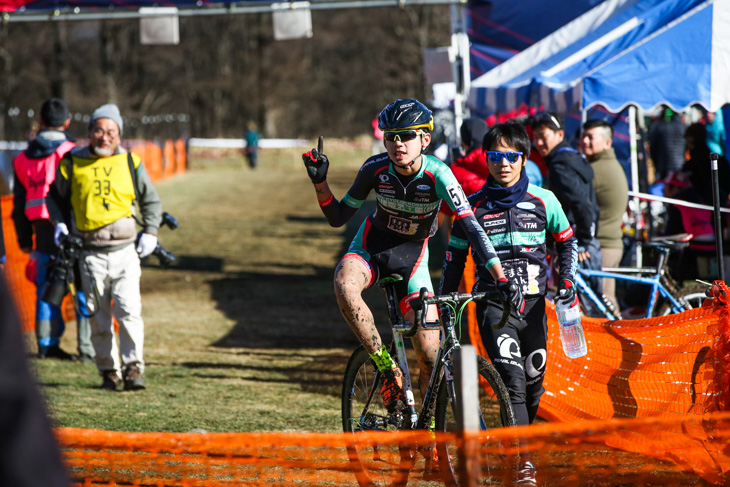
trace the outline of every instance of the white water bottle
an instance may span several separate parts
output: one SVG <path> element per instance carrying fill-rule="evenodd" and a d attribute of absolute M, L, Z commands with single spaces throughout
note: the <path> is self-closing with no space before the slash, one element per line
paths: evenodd
<path fill-rule="evenodd" d="M 587 345 L 583 328 L 581 324 L 580 308 L 577 299 L 573 306 L 556 300 L 556 311 L 557 319 L 559 324 L 560 336 L 564 352 L 571 359 L 581 357 L 587 354 Z"/>

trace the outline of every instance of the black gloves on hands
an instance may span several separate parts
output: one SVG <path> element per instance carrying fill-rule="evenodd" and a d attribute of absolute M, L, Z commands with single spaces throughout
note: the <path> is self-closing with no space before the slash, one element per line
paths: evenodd
<path fill-rule="evenodd" d="M 327 156 L 316 149 L 312 149 L 312 150 L 301 155 L 310 178 L 313 184 L 323 183 L 326 179 L 329 163 Z"/>
<path fill-rule="evenodd" d="M 497 281 L 497 288 L 505 302 L 509 302 L 515 312 L 520 316 L 524 311 L 524 301 L 522 293 L 519 286 L 505 278 L 504 278 Z"/>
<path fill-rule="evenodd" d="M 564 279 L 559 282 L 558 288 L 558 292 L 555 298 L 555 303 L 559 302 L 573 306 L 577 300 L 577 291 L 572 281 Z"/>

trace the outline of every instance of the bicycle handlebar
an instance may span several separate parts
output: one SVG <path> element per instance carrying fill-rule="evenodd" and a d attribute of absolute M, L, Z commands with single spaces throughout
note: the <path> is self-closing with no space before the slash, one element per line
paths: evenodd
<path fill-rule="evenodd" d="M 428 296 L 428 291 L 425 287 L 420 290 L 418 298 L 414 299 L 411 305 L 415 314 L 413 325 L 402 334 L 406 337 L 411 337 L 416 334 L 422 323 L 425 322 L 428 306 L 432 304 L 445 303 L 456 303 L 460 304 L 470 300 L 477 301 L 488 300 L 501 302 L 503 309 L 502 315 L 498 323 L 491 326 L 495 330 L 503 328 L 508 321 L 511 310 L 511 305 L 509 301 L 504 299 L 501 293 L 497 291 L 490 291 L 474 293 L 461 293 L 453 292 L 448 294 L 437 296 Z"/>

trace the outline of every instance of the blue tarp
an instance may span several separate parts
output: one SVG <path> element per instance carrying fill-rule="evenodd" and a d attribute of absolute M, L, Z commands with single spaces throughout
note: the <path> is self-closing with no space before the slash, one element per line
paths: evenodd
<path fill-rule="evenodd" d="M 581 39 L 548 58 L 536 63 L 531 61 L 526 51 L 508 61 L 513 67 L 528 66 L 511 79 L 500 79 L 495 70 L 473 81 L 469 101 L 470 107 L 478 113 L 504 112 L 525 104 L 563 112 L 577 111 L 598 104 L 618 113 L 629 103 L 648 109 L 664 102 L 678 110 L 698 102 L 713 112 L 730 101 L 730 5 L 730 0 L 643 0 L 619 12 Z M 509 73 L 507 63 L 499 69 Z"/>

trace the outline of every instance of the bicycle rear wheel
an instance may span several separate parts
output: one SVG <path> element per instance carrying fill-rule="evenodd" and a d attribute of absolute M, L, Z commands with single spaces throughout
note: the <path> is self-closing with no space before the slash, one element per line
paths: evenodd
<path fill-rule="evenodd" d="M 515 426 L 516 422 L 508 391 L 496 369 L 488 360 L 481 356 L 477 356 L 480 380 L 479 389 L 479 400 L 480 416 L 483 430 L 508 426 Z M 464 462 L 460 457 L 457 445 L 452 442 L 438 442 L 437 447 L 440 470 L 443 482 L 447 485 L 459 485 L 458 476 L 460 469 L 464 469 Z M 454 392 L 448 390 L 446 378 L 444 377 L 439 388 L 435 414 L 437 431 L 453 433 L 457 431 L 457 425 L 454 413 Z M 479 483 L 486 485 L 500 484 L 501 477 L 496 475 L 492 480 L 491 470 L 502 472 L 505 466 L 501 458 L 495 455 L 487 456 L 481 451 L 479 461 L 482 475 Z"/>
<path fill-rule="evenodd" d="M 398 445 L 391 440 L 386 443 L 375 441 L 371 438 L 358 438 L 358 433 L 373 431 L 395 431 L 401 427 L 403 420 L 402 413 L 390 414 L 385 407 L 380 390 L 382 383 L 381 375 L 365 349 L 360 345 L 350 357 L 345 373 L 342 394 L 342 420 L 344 432 L 354 432 L 353 439 L 347 446 L 350 461 L 354 464 L 354 473 L 359 483 L 364 486 L 389 485 L 403 485 L 407 483 L 409 471 L 414 462 L 408 445 Z"/>

